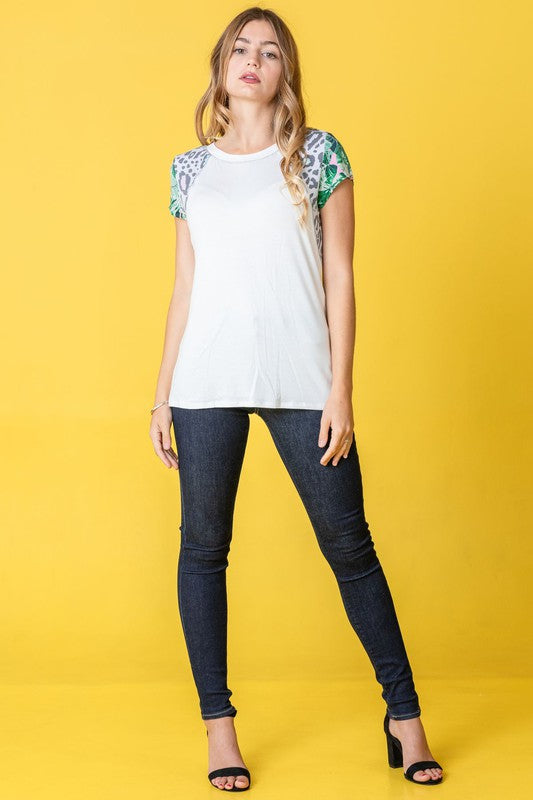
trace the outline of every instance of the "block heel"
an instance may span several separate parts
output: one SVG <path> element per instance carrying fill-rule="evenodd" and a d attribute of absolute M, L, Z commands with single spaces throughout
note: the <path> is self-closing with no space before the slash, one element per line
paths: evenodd
<path fill-rule="evenodd" d="M 388 763 L 391 768 L 398 768 L 403 766 L 403 760 L 401 744 L 397 738 L 392 735 L 388 729 L 388 714 L 385 719 L 385 729 L 387 745 L 387 749 Z"/>

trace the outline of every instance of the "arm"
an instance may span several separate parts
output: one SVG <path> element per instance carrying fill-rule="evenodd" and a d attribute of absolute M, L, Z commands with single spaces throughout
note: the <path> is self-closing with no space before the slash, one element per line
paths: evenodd
<path fill-rule="evenodd" d="M 162 359 L 156 386 L 154 405 L 169 399 L 172 376 L 189 311 L 190 298 L 193 280 L 195 259 L 187 221 L 177 216 L 175 220 L 176 239 L 175 262 L 175 278 L 166 321 Z M 178 468 L 178 459 L 171 447 L 170 431 L 172 416 L 169 406 L 165 404 L 153 412 L 150 428 L 150 436 L 156 453 L 166 466 Z"/>
<path fill-rule="evenodd" d="M 332 430 L 330 446 L 320 459 L 325 466 L 331 457 L 335 466 L 343 455 L 347 456 L 352 443 L 353 427 L 352 395 L 353 385 L 353 365 L 355 342 L 355 305 L 353 263 L 355 232 L 355 221 L 353 183 L 351 179 L 344 179 L 334 190 L 320 212 L 323 232 L 323 280 L 326 297 L 326 311 L 330 336 L 332 364 L 332 388 L 322 416 L 319 438 L 319 446 L 326 446 L 330 426 Z"/>

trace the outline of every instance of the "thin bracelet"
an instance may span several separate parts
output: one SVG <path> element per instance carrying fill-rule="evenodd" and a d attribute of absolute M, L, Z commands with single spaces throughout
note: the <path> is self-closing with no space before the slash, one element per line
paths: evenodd
<path fill-rule="evenodd" d="M 168 400 L 165 400 L 160 403 L 154 406 L 150 411 L 150 412 L 152 415 L 154 411 L 165 404 L 168 404 Z"/>

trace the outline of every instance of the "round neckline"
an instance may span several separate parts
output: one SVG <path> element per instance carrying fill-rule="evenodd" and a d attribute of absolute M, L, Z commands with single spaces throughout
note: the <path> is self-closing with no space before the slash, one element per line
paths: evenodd
<path fill-rule="evenodd" d="M 252 160 L 265 157 L 279 149 L 276 143 L 275 143 L 258 151 L 251 153 L 241 154 L 227 153 L 216 146 L 215 141 L 206 146 L 208 151 L 217 158 L 228 161 L 243 161 Z"/>

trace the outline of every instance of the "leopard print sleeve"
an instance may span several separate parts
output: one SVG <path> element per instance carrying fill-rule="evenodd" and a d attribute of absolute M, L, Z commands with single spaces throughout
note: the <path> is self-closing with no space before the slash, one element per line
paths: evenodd
<path fill-rule="evenodd" d="M 170 172 L 170 190 L 171 188 L 169 209 L 171 214 L 176 217 L 183 219 L 186 219 L 185 203 L 181 185 L 180 185 L 182 174 L 179 156 L 175 156 L 172 161 Z"/>

